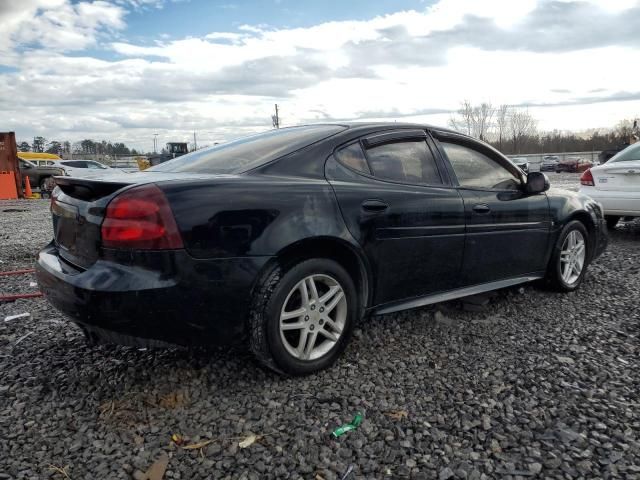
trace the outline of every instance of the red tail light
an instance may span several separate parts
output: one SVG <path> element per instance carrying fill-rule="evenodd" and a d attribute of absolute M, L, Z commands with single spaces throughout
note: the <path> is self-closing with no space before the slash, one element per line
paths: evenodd
<path fill-rule="evenodd" d="M 584 171 L 584 172 L 580 178 L 580 183 L 583 185 L 589 186 L 593 186 L 595 185 L 593 176 L 590 168 Z"/>
<path fill-rule="evenodd" d="M 115 197 L 108 205 L 101 229 L 102 241 L 103 246 L 108 248 L 154 250 L 183 248 L 183 243 L 171 209 L 164 194 L 157 186 L 151 184 L 130 189 Z"/>

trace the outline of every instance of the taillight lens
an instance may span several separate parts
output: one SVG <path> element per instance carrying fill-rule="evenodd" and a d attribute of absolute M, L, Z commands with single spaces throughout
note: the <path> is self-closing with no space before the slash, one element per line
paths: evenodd
<path fill-rule="evenodd" d="M 132 188 L 115 197 L 107 206 L 105 218 L 101 226 L 102 246 L 109 248 L 151 250 L 174 249 L 183 248 L 183 243 L 171 209 L 163 192 L 154 184 Z"/>
<path fill-rule="evenodd" d="M 595 185 L 593 176 L 591 170 L 592 169 L 589 169 L 585 170 L 580 178 L 580 181 L 581 185 L 591 186 Z"/>

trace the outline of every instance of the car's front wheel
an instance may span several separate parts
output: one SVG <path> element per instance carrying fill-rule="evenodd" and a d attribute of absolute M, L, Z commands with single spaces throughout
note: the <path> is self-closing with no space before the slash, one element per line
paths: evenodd
<path fill-rule="evenodd" d="M 333 364 L 346 347 L 359 312 L 357 292 L 352 279 L 342 266 L 332 260 L 317 258 L 303 261 L 285 270 L 280 265 L 267 274 L 255 294 L 249 320 L 250 346 L 252 351 L 263 364 L 277 371 L 292 375 L 302 375 L 316 372 Z"/>
<path fill-rule="evenodd" d="M 589 248 L 587 230 L 582 222 L 575 220 L 570 222 L 565 226 L 560 234 L 553 251 L 547 272 L 547 279 L 549 283 L 555 290 L 567 292 L 572 291 L 578 288 L 582 282 L 587 270 Z"/>

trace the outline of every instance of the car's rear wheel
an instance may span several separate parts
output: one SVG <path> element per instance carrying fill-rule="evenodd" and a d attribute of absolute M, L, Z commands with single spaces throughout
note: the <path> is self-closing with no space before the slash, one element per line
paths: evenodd
<path fill-rule="evenodd" d="M 572 291 L 578 288 L 582 282 L 587 270 L 589 248 L 587 230 L 582 222 L 575 220 L 568 223 L 563 229 L 556 243 L 548 268 L 547 275 L 547 279 L 549 283 L 554 289 L 565 292 Z"/>
<path fill-rule="evenodd" d="M 608 229 L 614 229 L 619 221 L 621 217 L 620 216 L 610 215 L 606 215 L 605 218 Z"/>
<path fill-rule="evenodd" d="M 349 274 L 335 261 L 317 258 L 303 261 L 286 270 L 278 266 L 266 275 L 256 292 L 249 318 L 250 348 L 263 364 L 277 371 L 292 375 L 302 375 L 316 372 L 333 364 L 346 347 L 359 311 L 357 291 Z"/>

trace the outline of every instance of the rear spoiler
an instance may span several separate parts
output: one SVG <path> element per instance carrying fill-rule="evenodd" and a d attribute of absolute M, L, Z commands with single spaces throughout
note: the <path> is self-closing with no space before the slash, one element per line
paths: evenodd
<path fill-rule="evenodd" d="M 54 178 L 58 187 L 66 194 L 72 197 L 87 201 L 92 201 L 109 195 L 118 190 L 136 182 L 115 181 L 91 179 L 63 176 L 56 176 Z"/>

